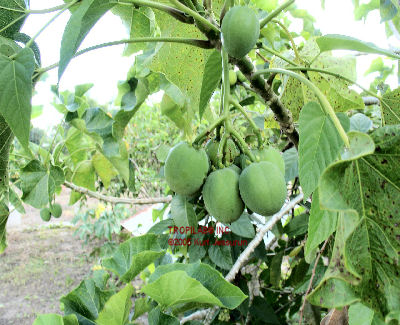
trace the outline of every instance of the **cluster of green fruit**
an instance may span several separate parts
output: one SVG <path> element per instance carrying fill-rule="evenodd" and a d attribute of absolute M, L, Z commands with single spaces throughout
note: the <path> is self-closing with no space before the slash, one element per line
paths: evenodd
<path fill-rule="evenodd" d="M 180 142 L 170 150 L 165 163 L 164 175 L 169 186 L 175 193 L 188 197 L 194 197 L 202 195 L 207 212 L 221 222 L 225 224 L 236 221 L 242 214 L 246 205 L 248 210 L 264 216 L 269 216 L 279 211 L 284 203 L 287 193 L 284 175 L 285 168 L 283 159 L 279 151 L 271 147 L 261 150 L 253 150 L 253 154 L 257 157 L 258 162 L 251 162 L 247 156 L 241 154 L 232 140 L 228 140 L 224 150 L 224 160 L 225 168 L 218 169 L 218 164 L 217 154 L 219 143 L 210 139 L 205 148 L 196 149 L 185 142 Z M 215 166 L 214 171 L 209 173 L 211 165 Z"/>
<path fill-rule="evenodd" d="M 60 204 L 56 203 L 50 206 L 50 208 L 46 207 L 40 210 L 40 216 L 42 220 L 47 222 L 50 221 L 50 220 L 52 216 L 55 218 L 60 218 L 62 214 L 62 208 Z"/>

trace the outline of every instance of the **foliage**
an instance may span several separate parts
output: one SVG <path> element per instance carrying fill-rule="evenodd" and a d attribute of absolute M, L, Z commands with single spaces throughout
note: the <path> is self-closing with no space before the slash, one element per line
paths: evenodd
<path fill-rule="evenodd" d="M 18 32 L 20 19 L 9 18 L 12 11 L 23 17 L 34 12 L 29 9 L 16 10 L 6 1 L 0 8 L 0 17 L 6 17 L 8 26 L 0 26 L 0 157 L 0 252 L 6 248 L 5 230 L 10 204 L 21 210 L 22 201 L 42 211 L 42 218 L 47 220 L 63 184 L 75 184 L 69 203 L 85 202 L 86 195 L 102 195 L 112 203 L 119 197 L 172 195 L 172 201 L 153 213 L 153 225 L 145 235 L 128 239 L 100 261 L 101 267 L 61 299 L 64 315 L 39 315 L 34 324 L 128 324 L 148 311 L 149 324 L 177 324 L 183 316 L 211 306 L 203 323 L 319 323 L 324 316 L 347 306 L 350 325 L 361 323 L 360 313 L 364 324 L 398 323 L 400 319 L 399 252 L 399 203 L 400 88 L 388 85 L 400 54 L 345 35 L 322 35 L 314 26 L 314 18 L 288 1 L 279 5 L 277 1 L 203 1 L 189 0 L 149 1 L 71 0 L 60 6 L 43 10 L 39 13 L 70 10 L 71 15 L 60 41 L 60 63 L 43 68 L 35 39 L 41 32 L 23 42 L 20 34 L 1 34 L 12 26 Z M 43 74 L 57 66 L 59 80 L 74 57 L 99 48 L 125 43 L 124 55 L 135 55 L 133 65 L 116 89 L 118 95 L 111 107 L 100 106 L 86 95 L 92 85 L 78 85 L 72 93 L 53 86 L 55 97 L 53 105 L 64 117 L 53 138 L 38 142 L 30 124 L 32 89 Z M 120 231 L 120 220 L 127 216 L 126 209 L 118 205 L 77 214 L 73 222 L 83 222 L 76 233 L 86 240 L 101 236 L 109 240 Z M 77 51 L 90 30 L 108 10 L 120 17 L 131 38 Z M 400 31 L 399 5 L 395 0 L 362 2 L 354 1 L 356 19 L 366 18 L 369 11 L 378 10 L 390 36 Z M 365 73 L 380 72 L 368 89 L 357 84 L 356 53 L 380 55 Z M 238 7 L 253 14 L 254 37 L 247 38 L 234 14 Z M 247 47 L 239 55 L 228 34 L 232 32 Z M 214 177 L 225 170 L 232 177 L 208 188 Z M 185 150 L 170 164 L 177 142 L 185 140 Z M 129 282 L 140 275 L 145 285 L 136 293 Z M 299 35 L 291 31 L 295 19 L 303 20 L 303 29 Z M 186 192 L 178 190 L 183 180 L 195 186 Z M 9 177 L 8 164 L 10 149 L 13 170 Z M 340 57 L 335 50 L 349 50 L 349 55 Z M 274 153 L 274 157 L 265 157 L 266 147 Z M 229 203 L 224 196 L 233 197 L 234 205 Z M 217 200 L 222 198 L 229 204 L 223 206 Z M 132 314 L 132 297 L 136 298 Z"/>

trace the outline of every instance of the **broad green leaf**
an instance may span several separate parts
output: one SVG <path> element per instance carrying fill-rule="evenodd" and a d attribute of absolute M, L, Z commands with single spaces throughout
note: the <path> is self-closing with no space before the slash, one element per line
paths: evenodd
<path fill-rule="evenodd" d="M 387 21 L 392 19 L 396 16 L 398 12 L 398 8 L 399 4 L 396 5 L 394 0 L 381 0 L 380 3 L 380 8 L 381 22 Z"/>
<path fill-rule="evenodd" d="M 79 325 L 78 318 L 74 315 L 63 316 L 56 314 L 42 314 L 37 317 L 34 322 L 33 325 Z"/>
<path fill-rule="evenodd" d="M 105 303 L 104 307 L 101 311 L 96 321 L 96 325 L 125 325 L 129 321 L 129 317 L 130 311 L 132 304 L 131 298 L 134 292 L 134 288 L 131 284 L 127 284 L 124 289 L 123 289 L 109 298 L 109 300 Z"/>
<path fill-rule="evenodd" d="M 4 199 L 4 197 L 0 197 L 1 201 L 0 202 L 0 254 L 2 254 L 7 246 L 6 237 L 6 225 L 9 215 L 9 209 Z"/>
<path fill-rule="evenodd" d="M 179 195 L 173 197 L 171 204 L 171 215 L 174 221 L 174 224 L 178 227 L 197 227 L 197 218 L 196 214 L 194 210 L 194 206 L 190 203 L 188 201 L 186 197 Z"/>
<path fill-rule="evenodd" d="M 193 303 L 208 304 L 223 307 L 221 301 L 217 298 L 197 280 L 191 277 L 184 271 L 177 270 L 179 271 L 172 271 L 162 275 L 158 279 L 142 288 L 142 291 L 156 301 L 165 308 L 186 303 Z"/>
<path fill-rule="evenodd" d="M 95 186 L 96 176 L 94 167 L 92 161 L 87 160 L 79 163 L 73 173 L 72 178 L 72 182 L 76 185 L 87 189 L 95 192 Z M 78 201 L 82 194 L 72 190 L 70 200 L 70 205 L 72 205 Z"/>
<path fill-rule="evenodd" d="M 174 225 L 174 223 L 173 219 L 165 219 L 155 224 L 149 229 L 148 233 L 152 233 L 157 234 L 155 235 L 161 234 L 171 228 L 168 227 L 173 227 Z"/>
<path fill-rule="evenodd" d="M 372 43 L 368 42 L 364 42 L 352 37 L 343 35 L 334 34 L 330 34 L 317 38 L 316 41 L 319 47 L 321 52 L 329 51 L 334 50 L 351 50 L 366 53 L 379 54 L 387 56 L 396 59 L 400 59 L 400 56 L 392 52 L 378 47 Z"/>
<path fill-rule="evenodd" d="M 154 34 L 155 26 L 155 19 L 154 14 L 151 8 L 145 7 L 140 7 L 137 10 L 134 6 L 118 5 L 111 10 L 115 15 L 118 15 L 120 17 L 129 35 L 129 38 L 148 37 L 152 36 Z M 148 44 L 144 43 L 131 43 L 126 45 L 122 55 L 129 56 L 141 50 L 145 50 Z"/>
<path fill-rule="evenodd" d="M 381 107 L 383 114 L 384 125 L 395 124 L 399 124 L 400 122 L 400 88 L 398 88 L 390 92 L 387 92 L 382 96 Z"/>
<path fill-rule="evenodd" d="M 380 0 L 370 0 L 369 2 L 358 5 L 358 3 L 355 7 L 354 15 L 356 20 L 366 19 L 369 13 L 370 12 L 374 10 L 379 9 L 380 5 Z M 357 0 L 357 4 L 359 1 Z"/>
<path fill-rule="evenodd" d="M 349 325 L 371 325 L 374 317 L 374 311 L 364 305 L 360 303 L 357 303 L 350 306 L 348 312 L 349 321 Z"/>
<path fill-rule="evenodd" d="M 134 279 L 136 275 L 137 275 L 157 259 L 165 254 L 165 250 L 162 250 L 157 240 L 157 236 L 153 234 L 148 234 L 141 236 L 132 238 L 120 245 L 111 258 L 103 259 L 102 265 L 106 268 L 117 274 L 121 281 L 128 283 Z"/>
<path fill-rule="evenodd" d="M 73 57 L 84 39 L 91 29 L 103 15 L 115 5 L 111 0 L 83 0 L 78 7 L 72 14 L 65 28 L 61 44 L 60 57 L 60 61 L 58 73 L 58 79 L 60 79 L 70 61 Z"/>
<path fill-rule="evenodd" d="M 11 204 L 19 213 L 23 214 L 27 213 L 26 212 L 20 197 L 14 190 L 13 187 L 10 186 L 9 191 L 9 200 Z"/>
<path fill-rule="evenodd" d="M 94 148 L 93 141 L 85 134 L 81 131 L 75 128 L 76 127 L 71 127 L 68 131 L 67 136 L 65 142 L 66 148 L 67 148 L 72 161 L 75 166 L 76 166 L 81 162 L 88 159 L 88 152 Z"/>
<path fill-rule="evenodd" d="M 296 148 L 292 148 L 283 152 L 283 157 L 285 164 L 285 178 L 286 182 L 288 182 L 292 180 L 296 177 L 298 177 L 298 154 Z"/>
<path fill-rule="evenodd" d="M 201 283 L 209 292 L 216 297 L 225 308 L 234 309 L 240 305 L 246 297 L 240 289 L 232 284 L 226 281 L 219 272 L 210 266 L 199 262 L 191 264 L 176 263 L 172 264 L 164 265 L 157 267 L 154 273 L 149 277 L 149 283 L 153 283 L 165 274 L 176 271 L 184 271 L 190 277 Z M 173 291 L 177 291 L 179 295 L 183 287 L 178 284 Z"/>
<path fill-rule="evenodd" d="M 183 131 L 185 135 L 189 135 L 192 133 L 191 122 L 191 114 L 187 107 L 186 102 L 181 106 L 177 103 L 166 93 L 165 93 L 163 97 L 160 105 L 161 113 L 169 118 L 179 129 Z"/>
<path fill-rule="evenodd" d="M 284 233 L 286 233 L 289 238 L 305 234 L 307 231 L 309 220 L 309 215 L 306 213 L 302 213 L 293 217 L 290 221 L 283 229 Z"/>
<path fill-rule="evenodd" d="M 372 128 L 373 124 L 372 120 L 370 119 L 365 115 L 361 113 L 357 113 L 350 118 L 350 131 L 357 131 L 366 133 Z"/>
<path fill-rule="evenodd" d="M 99 176 L 103 183 L 106 189 L 110 186 L 111 181 L 114 177 L 118 175 L 118 173 L 113 166 L 105 156 L 99 152 L 95 152 L 97 154 L 93 155 L 92 160 L 93 166 L 96 172 Z"/>
<path fill-rule="evenodd" d="M 352 131 L 348 133 L 349 144 L 350 142 L 350 148 L 345 148 L 341 156 L 342 160 L 349 160 L 358 158 L 364 156 L 364 155 L 373 153 L 375 149 L 375 145 L 373 141 L 369 135 L 356 131 Z"/>
<path fill-rule="evenodd" d="M 222 74 L 222 60 L 221 55 L 219 51 L 213 51 L 211 55 L 207 59 L 204 71 L 200 96 L 199 109 L 199 114 L 201 119 L 209 102 L 215 90 L 218 86 L 221 80 Z"/>
<path fill-rule="evenodd" d="M 64 306 L 64 313 L 67 315 L 75 314 L 78 319 L 80 325 L 96 325 L 95 321 L 98 317 L 106 302 L 113 294 L 113 292 L 104 290 L 98 287 L 93 279 L 89 278 L 89 279 L 82 281 L 77 288 L 61 298 L 60 301 Z"/>
<path fill-rule="evenodd" d="M 64 183 L 64 174 L 61 168 L 56 166 L 51 166 L 50 171 L 45 168 L 38 160 L 33 160 L 21 169 L 21 188 L 23 192 L 22 200 L 26 203 L 38 209 L 45 207 L 51 200 L 56 190 L 56 188 Z"/>
<path fill-rule="evenodd" d="M 222 244 L 211 243 L 210 247 L 208 249 L 208 254 L 212 262 L 216 264 L 219 267 L 225 270 L 229 270 L 233 267 L 233 262 L 231 252 L 231 247 L 227 245 L 226 246 Z M 221 239 L 217 239 L 220 240 L 224 240 L 222 237 Z"/>
<path fill-rule="evenodd" d="M 309 220 L 308 227 L 308 234 L 304 253 L 307 263 L 311 263 L 314 256 L 312 256 L 312 252 L 336 230 L 337 218 L 337 214 L 338 213 L 320 209 L 319 194 L 318 188 L 313 194 L 312 203 Z"/>
<path fill-rule="evenodd" d="M 117 139 L 112 136 L 109 136 L 104 139 L 102 150 L 102 154 L 111 162 L 114 167 L 119 173 L 127 185 L 129 183 L 129 160 L 127 148 L 125 141 L 121 139 Z"/>
<path fill-rule="evenodd" d="M 28 148 L 30 125 L 31 109 L 32 87 L 32 77 L 35 65 L 35 61 L 33 53 L 31 49 L 27 48 L 18 52 L 15 58 L 11 59 L 5 56 L 0 54 L 0 113 L 4 118 L 14 134 L 17 138 L 23 147 Z"/>
<path fill-rule="evenodd" d="M 253 225 L 251 221 L 250 217 L 248 213 L 244 212 L 239 219 L 229 225 L 229 229 L 230 228 L 232 232 L 241 237 L 248 238 L 254 238 L 255 234 L 254 226 Z"/>
<path fill-rule="evenodd" d="M 134 307 L 134 314 L 132 318 L 132 320 L 135 320 L 136 319 L 147 312 L 148 312 L 154 308 L 151 301 L 147 298 L 139 298 L 135 300 Z"/>
<path fill-rule="evenodd" d="M 202 245 L 204 238 L 204 236 L 206 235 L 198 233 L 200 234 L 195 234 L 191 236 L 191 238 L 192 244 L 188 246 L 188 251 L 189 259 L 190 263 L 194 263 L 200 261 L 206 254 L 206 249 L 205 245 Z"/>
<path fill-rule="evenodd" d="M 273 256 L 270 267 L 270 282 L 274 287 L 278 288 L 280 287 L 281 273 L 281 266 L 284 253 L 284 251 L 280 251 Z"/>
<path fill-rule="evenodd" d="M 343 143 L 332 121 L 322 110 L 319 104 L 314 102 L 310 102 L 304 106 L 301 112 L 299 120 L 299 131 L 300 135 L 299 148 L 299 171 L 300 183 L 303 189 L 305 199 L 314 191 L 318 184 L 319 178 L 326 167 L 337 158 Z"/>
<path fill-rule="evenodd" d="M 360 148 L 357 155 L 349 155 L 348 160 L 343 160 L 329 166 L 322 176 L 320 183 L 320 198 L 322 207 L 330 210 L 343 211 L 357 216 L 357 223 L 352 227 L 345 227 L 347 232 L 353 230 L 348 236 L 343 236 L 345 243 L 340 250 L 340 255 L 345 262 L 344 268 L 338 270 L 342 276 L 349 272 L 360 279 L 360 283 L 353 287 L 362 303 L 377 311 L 386 314 L 399 309 L 398 298 L 400 294 L 400 286 L 398 280 L 398 254 L 400 250 L 399 236 L 400 236 L 398 207 L 400 203 L 400 179 L 398 158 L 400 153 L 400 125 L 393 125 L 380 128 L 374 131 L 371 136 L 375 143 L 375 152 L 371 152 L 371 148 L 365 148 L 363 155 L 361 148 L 366 146 L 360 141 Z M 366 134 L 360 133 L 364 138 Z"/>
<path fill-rule="evenodd" d="M 179 325 L 180 323 L 178 319 L 170 315 L 166 314 L 162 312 L 159 306 L 156 306 L 158 307 L 152 309 L 149 313 L 148 315 L 148 319 L 149 325 Z"/>

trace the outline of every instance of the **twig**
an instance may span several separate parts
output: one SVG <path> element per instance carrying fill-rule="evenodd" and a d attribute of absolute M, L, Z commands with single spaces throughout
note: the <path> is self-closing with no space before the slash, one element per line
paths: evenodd
<path fill-rule="evenodd" d="M 299 325 L 303 324 L 302 323 L 303 315 L 306 302 L 307 295 L 309 294 L 312 288 L 313 279 L 314 279 L 316 272 L 316 270 L 318 263 L 323 251 L 324 251 L 328 242 L 329 242 L 330 236 L 325 240 L 325 241 L 316 258 L 312 272 L 312 276 L 311 276 L 309 284 L 306 292 L 304 296 L 304 300 L 302 305 L 300 311 Z"/>
<path fill-rule="evenodd" d="M 138 205 L 149 204 L 164 203 L 168 203 L 172 200 L 171 196 L 155 198 L 144 198 L 138 199 L 111 197 L 107 196 L 87 189 L 76 185 L 65 180 L 64 185 L 67 187 L 75 191 L 89 196 L 109 203 L 114 204 L 127 204 L 134 205 L 134 204 Z"/>

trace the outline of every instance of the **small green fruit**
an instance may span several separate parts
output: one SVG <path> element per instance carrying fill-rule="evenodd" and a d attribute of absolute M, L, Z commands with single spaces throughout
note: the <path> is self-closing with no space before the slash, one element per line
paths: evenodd
<path fill-rule="evenodd" d="M 208 141 L 205 147 L 206 152 L 211 162 L 214 166 L 216 166 L 218 165 L 218 161 L 217 156 L 218 152 L 219 142 L 216 142 L 216 141 L 212 139 Z"/>
<path fill-rule="evenodd" d="M 245 82 L 247 80 L 243 73 L 239 70 L 237 72 L 237 77 L 240 82 Z"/>
<path fill-rule="evenodd" d="M 237 82 L 237 76 L 235 72 L 236 71 L 230 70 L 229 73 L 229 78 L 230 86 L 234 86 Z"/>
<path fill-rule="evenodd" d="M 259 37 L 260 31 L 260 26 L 259 21 L 254 11 L 248 7 L 244 6 L 235 6 L 228 11 L 223 20 L 221 29 L 222 31 L 222 39 L 223 45 L 230 56 L 238 59 L 243 57 L 253 49 Z"/>
<path fill-rule="evenodd" d="M 51 217 L 51 213 L 49 208 L 46 207 L 40 210 L 40 216 L 42 220 L 46 222 L 50 221 Z"/>
<path fill-rule="evenodd" d="M 260 161 L 267 161 L 272 163 L 278 167 L 284 176 L 285 174 L 285 163 L 283 158 L 280 152 L 276 149 L 272 147 L 269 147 L 257 152 L 256 155 L 258 155 L 260 159 Z"/>
<path fill-rule="evenodd" d="M 241 172 L 241 168 L 234 164 L 231 165 L 227 168 L 229 168 L 233 170 L 234 170 L 239 176 Z"/>
<path fill-rule="evenodd" d="M 232 168 L 226 168 L 217 170 L 211 173 L 208 177 L 203 188 L 203 197 L 206 208 L 210 215 L 214 216 L 219 221 L 225 224 L 236 221 L 241 215 L 244 209 L 244 205 L 239 193 L 239 175 Z"/>
<path fill-rule="evenodd" d="M 204 149 L 197 150 L 192 147 L 186 142 L 180 142 L 170 150 L 165 163 L 164 172 L 166 180 L 170 188 L 176 193 L 185 196 L 190 196 L 196 193 L 202 186 L 209 170 L 209 159 Z"/>
<path fill-rule="evenodd" d="M 55 218 L 60 218 L 62 214 L 62 208 L 60 204 L 56 203 L 55 204 L 51 206 L 51 215 Z"/>
<path fill-rule="evenodd" d="M 269 162 L 263 161 L 257 163 L 253 163 L 244 169 L 241 174 L 239 180 L 239 184 L 240 194 L 242 199 L 248 208 L 257 213 L 264 216 L 269 216 L 274 214 L 280 210 L 285 201 L 287 193 L 286 185 L 284 177 L 277 166 Z"/>

